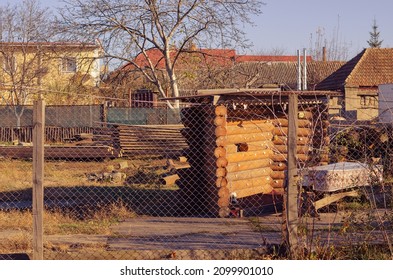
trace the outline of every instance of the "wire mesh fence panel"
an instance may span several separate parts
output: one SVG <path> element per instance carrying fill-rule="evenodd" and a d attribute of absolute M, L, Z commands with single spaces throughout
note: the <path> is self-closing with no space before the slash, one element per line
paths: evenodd
<path fill-rule="evenodd" d="M 31 108 L 26 109 L 26 114 L 31 118 L 24 118 L 22 109 L 14 107 L 3 107 L 0 111 L 0 118 L 3 123 L 0 129 L 0 231 L 0 259 L 27 259 L 32 251 L 32 215 L 31 211 L 32 201 L 32 147 L 30 143 L 32 131 L 31 126 L 32 121 L 31 116 Z"/>
<path fill-rule="evenodd" d="M 289 125 L 288 106 L 288 93 L 265 93 L 261 94 L 222 94 L 218 100 L 211 96 L 185 98 L 182 110 L 164 112 L 160 109 L 158 116 L 172 116 L 173 122 L 164 124 L 161 117 L 150 117 L 148 124 L 131 123 L 124 110 L 101 108 L 99 117 L 91 119 L 85 110 L 69 107 L 59 109 L 62 126 L 46 126 L 45 131 L 44 228 L 44 259 L 243 259 L 282 258 L 286 248 L 283 243 L 285 196 Z M 374 244 L 387 246 L 386 255 L 391 256 L 392 219 L 391 174 L 391 127 L 385 124 L 365 123 L 361 125 L 329 119 L 328 97 L 324 94 L 310 94 L 299 95 L 296 148 L 299 222 L 297 235 L 301 249 L 297 258 L 354 258 Z M 31 202 L 32 168 L 31 158 L 33 146 L 29 145 L 13 145 L 12 141 L 2 141 L 1 152 L 2 178 L 0 196 L 0 218 L 1 258 L 11 258 L 13 254 L 31 254 L 32 224 Z M 86 117 L 91 125 L 72 126 L 62 123 L 68 118 L 73 124 L 78 118 L 83 125 Z M 28 135 L 31 128 L 27 126 L 17 135 Z M 2 135 L 16 134 L 2 126 Z M 359 249 L 341 253 L 350 245 Z"/>
<path fill-rule="evenodd" d="M 145 125 L 131 125 L 126 121 L 122 124 L 120 115 L 115 123 L 102 123 L 93 128 L 92 134 L 77 135 L 66 144 L 46 147 L 45 200 L 47 211 L 45 219 L 45 257 L 51 259 L 132 259 L 211 258 L 216 259 L 255 255 L 265 242 L 251 222 L 241 219 L 232 219 L 240 215 L 240 207 L 231 208 L 229 189 L 220 185 L 225 181 L 217 173 L 226 166 L 217 155 L 217 126 L 214 122 L 217 117 L 216 107 L 208 103 L 182 109 L 182 123 L 163 125 L 161 123 Z M 256 159 L 259 155 L 245 155 Z M 262 138 L 269 137 L 264 131 Z"/>

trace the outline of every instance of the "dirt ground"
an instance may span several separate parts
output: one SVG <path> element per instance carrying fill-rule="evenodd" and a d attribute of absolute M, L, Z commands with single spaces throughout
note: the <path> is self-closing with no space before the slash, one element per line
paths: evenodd
<path fill-rule="evenodd" d="M 169 217 L 140 217 L 127 220 L 113 226 L 114 235 L 45 235 L 44 240 L 45 244 L 50 244 L 51 248 L 46 248 L 45 257 L 49 259 L 169 259 L 231 259 L 235 258 L 246 259 L 260 258 L 282 243 L 282 217 L 277 214 L 268 214 L 255 219 L 243 218 L 191 218 Z M 298 227 L 305 229 L 300 239 L 304 246 L 310 248 L 334 246 L 346 246 L 367 242 L 371 244 L 385 244 L 389 240 L 393 240 L 392 224 L 386 224 L 374 229 L 353 230 L 346 227 L 346 222 L 349 217 L 347 212 L 338 213 L 323 213 L 317 218 L 303 218 Z M 384 210 L 374 212 L 376 224 L 379 215 L 392 215 Z M 18 234 L 15 232 L 0 232 L 0 240 L 10 234 Z"/>

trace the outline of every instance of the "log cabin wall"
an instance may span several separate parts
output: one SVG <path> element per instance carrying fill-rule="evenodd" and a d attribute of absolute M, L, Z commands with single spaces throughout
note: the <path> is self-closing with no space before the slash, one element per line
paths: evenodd
<path fill-rule="evenodd" d="M 233 99 L 215 106 L 211 105 L 192 107 L 183 110 L 183 122 L 186 127 L 184 135 L 187 139 L 190 148 L 188 155 L 191 167 L 197 175 L 187 183 L 197 182 L 196 186 L 187 186 L 196 200 L 208 207 L 213 215 L 224 217 L 229 215 L 231 208 L 231 196 L 236 196 L 241 208 L 250 208 L 249 202 L 261 195 L 282 195 L 284 191 L 287 149 L 288 121 L 285 102 L 258 102 L 256 106 L 255 100 L 248 102 L 243 100 L 240 106 L 234 106 Z M 328 139 L 327 135 L 328 121 L 327 106 L 317 98 L 316 100 L 304 100 L 299 103 L 298 127 L 298 144 L 297 151 L 299 168 L 328 163 L 327 151 Z"/>

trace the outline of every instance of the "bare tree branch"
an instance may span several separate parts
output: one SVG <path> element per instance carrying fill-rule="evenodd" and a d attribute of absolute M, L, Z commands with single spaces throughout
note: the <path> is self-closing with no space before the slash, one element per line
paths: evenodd
<path fill-rule="evenodd" d="M 168 79 L 171 90 L 171 96 L 179 97 L 179 91 L 175 68 L 181 53 L 186 50 L 190 43 L 197 43 L 199 47 L 244 48 L 250 46 L 245 37 L 244 25 L 252 24 L 251 17 L 261 13 L 260 9 L 263 4 L 260 0 L 246 0 L 242 1 L 214 0 L 210 1 L 192 0 L 64 0 L 66 6 L 60 11 L 61 17 L 58 21 L 61 31 L 67 31 L 68 38 L 84 38 L 84 41 L 91 41 L 99 38 L 105 49 L 105 53 L 108 58 L 131 64 L 151 82 L 156 85 L 161 96 L 166 96 L 164 81 L 156 71 L 164 71 Z M 158 69 L 157 57 L 150 59 L 148 50 L 153 48 L 158 50 L 166 69 Z M 141 65 L 137 65 L 135 58 L 139 55 L 144 56 L 145 60 Z M 151 68 L 146 71 L 146 67 Z"/>

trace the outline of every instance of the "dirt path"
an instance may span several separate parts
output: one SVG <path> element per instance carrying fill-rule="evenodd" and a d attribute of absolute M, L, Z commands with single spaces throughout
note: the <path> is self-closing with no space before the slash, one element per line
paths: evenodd
<path fill-rule="evenodd" d="M 207 251 L 213 259 L 218 257 L 227 258 L 235 251 L 252 252 L 260 254 L 266 253 L 272 245 L 279 245 L 282 241 L 282 217 L 275 214 L 254 218 L 229 219 L 215 218 L 190 218 L 168 217 L 140 217 L 127 220 L 112 227 L 113 234 L 109 236 L 105 235 L 48 235 L 44 237 L 44 241 L 52 245 L 53 249 L 50 253 L 50 258 L 59 259 L 117 259 L 121 258 L 128 259 L 161 259 L 173 252 L 183 252 L 182 259 L 195 259 L 206 258 Z M 393 235 L 391 224 L 384 225 L 380 228 L 355 230 L 346 227 L 347 212 L 337 213 L 321 214 L 319 218 L 306 218 L 302 220 L 307 226 L 302 238 L 306 247 L 333 245 L 346 245 L 364 242 L 385 244 L 393 240 Z M 0 231 L 0 240 L 15 234 L 21 234 L 17 231 Z M 377 214 L 382 215 L 387 213 L 382 212 Z"/>

